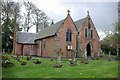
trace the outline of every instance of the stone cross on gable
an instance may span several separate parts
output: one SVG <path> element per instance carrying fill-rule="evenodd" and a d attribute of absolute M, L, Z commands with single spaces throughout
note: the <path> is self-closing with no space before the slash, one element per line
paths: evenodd
<path fill-rule="evenodd" d="M 68 14 L 70 13 L 70 10 L 67 10 Z"/>
<path fill-rule="evenodd" d="M 89 14 L 89 11 L 86 12 Z"/>

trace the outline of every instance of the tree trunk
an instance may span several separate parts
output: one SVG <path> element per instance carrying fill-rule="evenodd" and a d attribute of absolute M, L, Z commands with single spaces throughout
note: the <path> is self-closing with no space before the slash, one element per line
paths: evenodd
<path fill-rule="evenodd" d="M 1 11 L 2 13 L 1 9 L 2 11 L 1 7 L 2 7 L 0 4 L 0 53 L 2 53 L 2 32 L 1 19 Z"/>
<path fill-rule="evenodd" d="M 17 35 L 16 37 L 16 32 L 18 31 L 18 27 L 16 23 L 16 13 L 14 17 L 15 18 L 14 23 L 14 31 L 13 44 L 13 52 L 15 55 L 15 49 L 17 40 L 16 39 Z"/>

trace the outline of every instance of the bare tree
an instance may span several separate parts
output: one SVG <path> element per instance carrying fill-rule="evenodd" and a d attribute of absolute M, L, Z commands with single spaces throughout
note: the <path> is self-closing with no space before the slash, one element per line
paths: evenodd
<path fill-rule="evenodd" d="M 33 24 L 32 15 L 32 9 L 33 11 L 32 6 L 33 5 L 32 2 L 28 2 L 30 1 L 26 2 L 24 0 L 24 4 L 26 12 L 24 14 L 25 19 L 24 23 L 24 27 L 23 25 L 25 31 L 28 32 L 30 28 L 35 24 Z"/>
<path fill-rule="evenodd" d="M 42 29 L 46 28 L 47 26 L 48 28 L 49 23 L 48 22 L 48 18 L 45 13 L 41 10 L 39 10 L 39 8 L 31 2 L 27 1 L 26 3 L 24 0 L 24 3 L 26 11 L 24 14 L 25 19 L 23 20 L 25 20 L 24 23 L 24 29 L 27 33 L 29 30 L 29 29 L 35 25 L 36 27 L 36 33 Z"/>
<path fill-rule="evenodd" d="M 36 7 L 34 7 L 34 11 L 33 14 L 34 12 L 33 20 L 34 18 L 34 23 L 36 27 L 36 33 L 41 30 L 47 27 L 48 27 L 49 24 L 48 19 L 48 18 L 44 12 L 40 10 Z"/>

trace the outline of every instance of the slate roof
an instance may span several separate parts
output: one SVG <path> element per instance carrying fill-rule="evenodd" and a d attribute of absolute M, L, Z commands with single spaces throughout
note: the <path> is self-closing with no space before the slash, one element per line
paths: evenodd
<path fill-rule="evenodd" d="M 36 39 L 35 40 L 44 38 L 55 35 L 55 34 L 64 21 L 65 19 L 62 20 L 54 24 L 50 25 L 50 27 L 45 28 L 45 29 L 40 31 L 38 34 Z M 75 21 L 75 24 L 79 32 L 80 27 L 84 22 L 86 18 L 87 17 L 83 18 L 79 20 Z"/>
<path fill-rule="evenodd" d="M 33 33 L 21 32 L 17 32 L 17 41 L 18 43 L 27 44 L 35 44 L 34 40 L 36 39 L 37 33 Z"/>
<path fill-rule="evenodd" d="M 37 39 L 41 39 L 47 37 L 55 35 L 56 31 L 57 31 L 64 21 L 64 19 L 54 24 L 50 25 L 50 27 L 45 28 L 45 29 L 40 31 L 37 36 Z"/>
<path fill-rule="evenodd" d="M 83 26 L 83 24 L 86 19 L 86 18 L 86 17 L 79 20 L 75 21 L 75 24 L 78 30 L 78 33 L 82 24 Z"/>

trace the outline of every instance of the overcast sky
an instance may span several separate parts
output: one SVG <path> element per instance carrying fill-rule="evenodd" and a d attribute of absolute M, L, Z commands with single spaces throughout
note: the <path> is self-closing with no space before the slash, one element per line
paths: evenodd
<path fill-rule="evenodd" d="M 90 15 L 97 30 L 100 37 L 101 37 L 102 34 L 104 37 L 104 31 L 107 30 L 112 30 L 113 23 L 118 21 L 118 1 L 120 0 L 82 0 L 84 1 L 80 0 L 32 0 L 32 2 L 38 6 L 40 10 L 43 10 L 50 19 L 54 20 L 54 22 L 55 22 L 59 21 L 63 19 L 67 16 L 67 12 L 68 8 L 70 10 L 70 14 L 74 21 L 78 20 L 87 16 L 87 11 L 91 12 L 90 13 Z M 30 32 L 35 32 L 35 29 L 31 29 Z"/>

